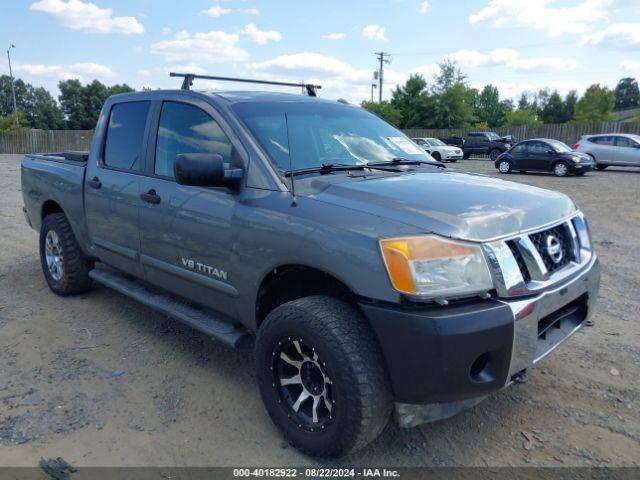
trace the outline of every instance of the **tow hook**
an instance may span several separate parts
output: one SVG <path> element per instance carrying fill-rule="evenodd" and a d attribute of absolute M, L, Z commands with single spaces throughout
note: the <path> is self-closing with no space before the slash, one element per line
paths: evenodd
<path fill-rule="evenodd" d="M 528 379 L 527 370 L 523 369 L 512 377 L 513 382 L 517 384 L 522 384 L 527 383 Z"/>

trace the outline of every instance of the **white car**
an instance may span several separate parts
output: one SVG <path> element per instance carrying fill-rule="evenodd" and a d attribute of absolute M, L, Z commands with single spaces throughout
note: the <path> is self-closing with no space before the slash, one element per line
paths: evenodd
<path fill-rule="evenodd" d="M 439 139 L 433 138 L 412 138 L 413 141 L 420 146 L 436 160 L 439 161 L 444 161 L 455 162 L 463 159 L 463 151 L 461 148 L 447 145 Z"/>

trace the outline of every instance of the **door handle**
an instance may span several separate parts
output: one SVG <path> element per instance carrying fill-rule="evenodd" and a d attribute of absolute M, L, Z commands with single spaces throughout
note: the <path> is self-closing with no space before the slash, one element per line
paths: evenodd
<path fill-rule="evenodd" d="M 90 187 L 96 189 L 102 188 L 101 187 L 102 184 L 97 176 L 87 182 Z"/>
<path fill-rule="evenodd" d="M 156 193 L 155 189 L 150 189 L 149 191 L 140 195 L 140 198 L 144 201 L 151 204 L 159 204 L 161 200 L 161 197 Z"/>

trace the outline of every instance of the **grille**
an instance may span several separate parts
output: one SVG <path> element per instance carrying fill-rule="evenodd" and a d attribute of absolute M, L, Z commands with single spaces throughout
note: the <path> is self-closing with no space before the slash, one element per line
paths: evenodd
<path fill-rule="evenodd" d="M 522 275 L 525 282 L 530 282 L 531 278 L 523 257 L 521 253 L 516 245 L 515 241 L 511 240 L 506 242 L 512 253 L 517 263 L 519 269 Z"/>
<path fill-rule="evenodd" d="M 572 247 L 571 238 L 566 226 L 562 224 L 555 227 L 539 232 L 533 233 L 529 237 L 540 255 L 549 273 L 552 273 L 562 268 L 568 264 L 573 260 L 572 255 Z M 547 251 L 546 240 L 550 234 L 555 236 L 562 247 L 563 255 L 559 263 L 555 263 Z"/>

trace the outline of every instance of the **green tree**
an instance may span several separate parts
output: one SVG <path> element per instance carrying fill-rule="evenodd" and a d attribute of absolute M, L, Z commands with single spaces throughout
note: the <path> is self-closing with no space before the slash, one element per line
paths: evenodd
<path fill-rule="evenodd" d="M 563 118 L 563 123 L 573 120 L 575 112 L 575 106 L 578 100 L 577 92 L 574 90 L 569 91 L 564 100 L 564 106 L 565 110 Z"/>
<path fill-rule="evenodd" d="M 498 127 L 503 124 L 506 113 L 511 110 L 508 103 L 500 102 L 499 93 L 497 87 L 490 85 L 486 85 L 477 97 L 475 108 L 475 117 L 481 122 L 486 122 L 489 127 Z"/>
<path fill-rule="evenodd" d="M 640 106 L 640 90 L 637 82 L 635 79 L 627 77 L 620 80 L 615 90 L 615 110 Z"/>
<path fill-rule="evenodd" d="M 0 116 L 0 133 L 14 131 L 23 130 L 29 128 L 29 123 L 25 116 L 22 112 L 18 111 L 17 113 L 13 113 L 6 115 Z"/>
<path fill-rule="evenodd" d="M 440 73 L 436 76 L 434 85 L 432 89 L 432 97 L 434 102 L 435 112 L 435 125 L 439 128 L 457 128 L 469 126 L 473 123 L 474 104 L 476 104 L 477 90 L 470 88 L 466 81 L 466 77 L 460 70 L 455 62 L 450 61 L 446 61 L 440 64 Z"/>
<path fill-rule="evenodd" d="M 427 128 L 433 125 L 433 101 L 427 89 L 427 83 L 422 75 L 411 75 L 404 86 L 397 86 L 392 95 L 391 104 L 400 114 L 400 121 L 397 125 L 401 128 Z"/>
<path fill-rule="evenodd" d="M 360 105 L 364 108 L 381 117 L 398 128 L 402 120 L 402 116 L 401 111 L 388 101 L 384 101 L 380 103 L 376 102 L 364 102 Z"/>
<path fill-rule="evenodd" d="M 518 109 L 521 110 L 531 109 L 532 105 L 530 103 L 528 98 L 528 94 L 525 92 L 523 92 L 520 97 L 518 101 Z"/>
<path fill-rule="evenodd" d="M 580 100 L 576 103 L 575 110 L 575 120 L 581 122 L 601 122 L 613 119 L 612 113 L 615 103 L 615 92 L 610 90 L 606 87 L 601 87 L 598 83 L 590 86 Z"/>
<path fill-rule="evenodd" d="M 52 129 L 61 128 L 62 122 L 62 113 L 52 96 L 42 87 L 36 88 L 20 79 L 15 79 L 16 102 L 18 111 L 23 113 L 29 123 L 33 128 L 44 129 Z M 0 77 L 0 115 L 7 115 L 13 112 L 13 102 L 11 88 L 11 81 L 9 76 L 4 75 Z"/>
<path fill-rule="evenodd" d="M 538 120 L 535 112 L 529 108 L 519 109 L 507 113 L 505 126 L 534 126 L 539 125 L 543 123 Z"/>
<path fill-rule="evenodd" d="M 544 107 L 541 112 L 540 118 L 544 124 L 554 124 L 563 123 L 565 120 L 566 109 L 563 100 L 556 90 L 548 98 Z"/>

